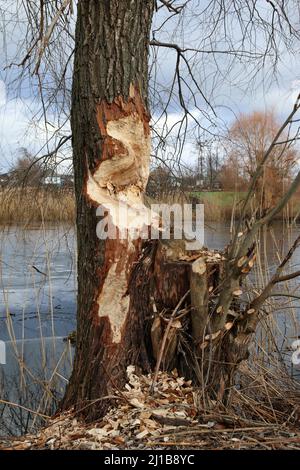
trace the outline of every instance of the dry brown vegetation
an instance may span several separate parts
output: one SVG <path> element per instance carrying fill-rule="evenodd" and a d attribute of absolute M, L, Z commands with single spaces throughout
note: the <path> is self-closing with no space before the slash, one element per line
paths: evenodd
<path fill-rule="evenodd" d="M 226 194 L 226 192 L 220 192 L 216 193 L 220 198 L 199 198 L 199 202 L 204 204 L 205 221 L 220 222 L 227 222 L 233 220 L 231 219 L 239 220 L 239 215 L 243 198 L 237 191 L 235 198 L 233 195 L 232 200 L 225 197 L 223 202 L 222 199 L 222 194 Z M 296 194 L 285 208 L 278 214 L 274 220 L 282 220 L 283 218 L 288 220 L 295 219 L 295 220 L 299 218 L 300 210 L 300 194 Z M 257 209 L 257 206 L 253 203 L 252 212 Z M 249 210 L 247 215 L 250 215 L 251 211 Z"/>
<path fill-rule="evenodd" d="M 296 384 L 286 373 L 283 367 L 275 371 L 260 364 L 246 364 L 241 369 L 241 387 L 234 390 L 232 404 L 225 409 L 221 403 L 213 402 L 204 405 L 200 390 L 193 387 L 191 383 L 178 375 L 176 370 L 170 373 L 159 372 L 154 392 L 150 392 L 153 381 L 153 374 L 139 375 L 133 366 L 127 367 L 127 384 L 123 390 L 115 389 L 111 397 L 116 402 L 103 419 L 87 425 L 80 420 L 80 413 L 72 411 L 48 419 L 48 425 L 35 435 L 28 435 L 22 438 L 8 438 L 0 439 L 0 448 L 17 450 L 66 449 L 70 450 L 147 449 L 233 449 L 237 450 L 248 449 L 274 450 L 279 449 L 300 449 L 299 412 L 300 399 Z"/>
<path fill-rule="evenodd" d="M 0 194 L 0 223 L 5 224 L 23 224 L 39 222 L 68 222 L 73 223 L 75 220 L 75 203 L 73 189 L 67 189 L 29 188 L 22 188 L 12 187 L 10 188 L 1 189 Z"/>
<path fill-rule="evenodd" d="M 147 197 L 147 204 L 158 204 L 162 203 L 169 204 L 178 204 L 197 203 L 204 204 L 204 217 L 206 222 L 228 222 L 236 220 L 239 220 L 240 212 L 246 192 L 238 191 L 210 191 L 194 192 L 190 193 L 181 191 L 177 191 L 167 194 L 160 194 L 156 199 Z M 280 220 L 284 219 L 289 220 L 298 219 L 300 212 L 300 192 L 299 192 L 293 196 L 285 208 L 276 216 L 276 220 Z M 246 214 L 249 216 L 257 209 L 256 200 Z"/>
<path fill-rule="evenodd" d="M 243 114 L 234 122 L 229 131 L 227 149 L 228 154 L 225 160 L 224 168 L 227 178 L 223 182 L 224 186 L 231 184 L 230 188 L 238 187 L 241 181 L 244 181 L 244 188 L 248 187 L 249 182 L 255 173 L 256 169 L 276 135 L 277 131 L 280 127 L 280 122 L 274 113 L 270 111 L 264 113 L 256 111 L 250 114 Z M 274 145 L 270 154 L 270 157 L 264 167 L 257 184 L 256 193 L 257 204 L 267 207 L 275 203 L 287 189 L 291 182 L 296 169 L 299 153 L 293 142 L 290 142 L 288 131 L 283 131 L 281 138 L 281 142 L 287 142 L 283 145 Z M 231 170 L 231 175 L 234 179 L 229 176 Z"/>
<path fill-rule="evenodd" d="M 59 222 L 75 223 L 75 201 L 73 189 L 24 188 L 12 188 L 0 189 L 0 224 L 27 224 L 39 222 Z M 236 192 L 236 197 L 234 192 L 224 191 L 201 193 L 196 198 L 179 191 L 166 195 L 162 195 L 157 199 L 147 197 L 147 204 L 157 204 L 161 203 L 170 204 L 185 204 L 193 202 L 203 203 L 204 207 L 205 221 L 226 222 L 239 218 L 239 210 L 244 193 Z M 291 219 L 298 218 L 300 211 L 300 192 L 292 198 L 285 211 L 286 218 Z M 283 214 L 282 213 L 278 216 L 281 220 Z"/>

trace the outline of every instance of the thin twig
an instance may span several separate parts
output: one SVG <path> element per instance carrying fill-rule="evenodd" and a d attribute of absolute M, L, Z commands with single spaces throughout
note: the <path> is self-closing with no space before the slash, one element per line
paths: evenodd
<path fill-rule="evenodd" d="M 156 385 L 159 371 L 164 352 L 168 334 L 172 325 L 176 315 L 182 304 L 190 292 L 190 290 L 188 290 L 180 300 L 174 310 L 171 316 L 163 337 L 160 349 L 159 354 L 156 365 L 155 370 L 154 376 L 152 384 L 150 388 L 151 395 L 154 391 L 155 385 Z"/>

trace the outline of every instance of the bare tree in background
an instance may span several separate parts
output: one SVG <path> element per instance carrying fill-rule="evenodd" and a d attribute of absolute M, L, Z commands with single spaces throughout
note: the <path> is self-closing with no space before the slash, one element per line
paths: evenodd
<path fill-rule="evenodd" d="M 240 116 L 233 124 L 229 130 L 229 141 L 225 165 L 234 169 L 238 178 L 244 179 L 246 186 L 255 173 L 256 169 L 275 136 L 280 125 L 273 112 L 261 113 L 263 112 L 253 112 L 252 114 Z M 284 132 L 281 137 L 282 142 L 286 141 L 286 145 L 276 145 L 272 152 L 269 159 L 264 166 L 263 172 L 258 181 L 256 191 L 256 205 L 261 207 L 263 211 L 275 204 L 286 190 L 290 183 L 297 166 L 299 155 L 297 148 L 294 141 L 289 142 L 288 132 Z"/>
<path fill-rule="evenodd" d="M 290 0 L 288 8 L 280 2 L 267 2 L 261 9 L 256 2 L 231 1 L 202 3 L 195 0 L 186 2 L 142 0 L 78 1 L 76 34 L 74 38 L 71 18 L 76 9 L 71 0 L 54 2 L 19 2 L 29 26 L 26 32 L 26 52 L 18 64 L 22 70 L 34 74 L 33 78 L 41 93 L 44 118 L 56 109 L 60 110 L 58 136 L 68 118 L 69 84 L 66 73 L 72 69 L 73 79 L 71 116 L 77 210 L 78 260 L 78 329 L 75 365 L 62 407 L 83 407 L 85 416 L 91 420 L 103 415 L 109 404 L 108 396 L 125 382 L 126 365 L 133 364 L 144 370 L 175 367 L 202 386 L 203 396 L 227 402 L 239 363 L 247 358 L 247 350 L 261 315 L 261 306 L 277 283 L 296 273 L 282 275 L 288 261 L 299 244 L 297 240 L 279 267 L 271 283 L 264 288 L 258 297 L 245 304 L 240 301 L 243 281 L 254 265 L 256 253 L 255 237 L 261 227 L 271 222 L 287 203 L 299 186 L 300 172 L 295 178 L 282 198 L 261 217 L 245 221 L 245 217 L 259 180 L 277 145 L 282 145 L 281 138 L 285 129 L 290 129 L 299 109 L 299 101 L 266 150 L 252 176 L 249 191 L 242 208 L 242 216 L 232 241 L 222 256 L 211 257 L 203 251 L 189 256 L 181 244 L 154 240 L 99 240 L 96 235 L 96 206 L 117 205 L 121 199 L 129 208 L 137 202 L 142 203 L 149 172 L 151 148 L 150 109 L 152 113 L 153 152 L 162 159 L 172 151 L 175 160 L 181 157 L 189 131 L 204 139 L 202 134 L 215 135 L 217 120 L 214 104 L 214 92 L 236 64 L 247 69 L 247 83 L 262 66 L 276 65 L 280 48 L 292 48 L 293 40 L 298 38 L 296 27 L 299 16 L 298 4 Z M 171 54 L 173 67 L 169 84 L 157 81 L 159 63 L 167 52 Z M 171 36 L 182 29 L 183 24 L 192 38 L 192 45 L 183 36 L 173 43 Z M 168 115 L 174 106 L 179 115 L 171 124 Z M 153 48 L 149 84 L 148 61 L 150 44 Z M 155 11 L 160 15 L 159 24 L 153 24 L 152 18 Z M 132 220 L 133 228 L 137 228 L 138 220 Z M 165 33 L 166 24 L 171 32 L 169 36 Z M 54 86 L 47 86 L 54 77 Z"/>
<path fill-rule="evenodd" d="M 174 186 L 176 189 L 176 179 L 168 169 L 168 168 L 159 165 L 150 172 L 146 192 L 150 197 L 160 200 L 159 199 L 161 196 L 171 194 L 174 190 Z"/>
<path fill-rule="evenodd" d="M 45 171 L 42 160 L 36 163 L 34 157 L 30 154 L 26 148 L 21 148 L 19 151 L 19 155 L 16 161 L 13 165 L 10 172 L 10 182 L 19 186 L 26 184 L 26 186 L 38 186 L 42 183 L 42 179 L 45 175 Z"/>

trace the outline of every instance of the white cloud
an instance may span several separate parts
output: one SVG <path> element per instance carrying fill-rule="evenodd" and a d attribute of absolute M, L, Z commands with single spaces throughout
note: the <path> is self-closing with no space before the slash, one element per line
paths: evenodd
<path fill-rule="evenodd" d="M 1 153 L 1 166 L 4 167 L 10 166 L 16 154 L 18 148 L 23 147 L 33 148 L 32 144 L 34 140 L 33 132 L 28 128 L 30 118 L 29 110 L 31 103 L 18 99 L 6 100 L 5 101 L 0 108 L 0 131 Z"/>
<path fill-rule="evenodd" d="M 268 90 L 264 93 L 259 93 L 255 101 L 256 109 L 271 109 L 281 118 L 283 118 L 289 114 L 292 110 L 298 96 L 300 92 L 300 80 L 294 79 L 287 79 L 278 86 L 274 85 Z"/>
<path fill-rule="evenodd" d="M 0 108 L 5 105 L 6 101 L 6 89 L 5 84 L 1 79 L 0 82 Z"/>
<path fill-rule="evenodd" d="M 5 171 L 11 167 L 18 154 L 19 149 L 24 146 L 33 155 L 47 153 L 46 141 L 53 138 L 49 145 L 51 150 L 55 146 L 56 136 L 54 138 L 57 127 L 48 127 L 47 132 L 42 121 L 37 121 L 34 116 L 39 109 L 38 104 L 32 99 L 21 100 L 20 98 L 8 100 L 1 99 L 2 94 L 0 93 L 0 171 Z M 65 132 L 69 130 L 69 123 L 64 128 Z M 57 137 L 58 140 L 63 134 L 62 131 Z M 51 116 L 47 117 L 51 120 Z"/>

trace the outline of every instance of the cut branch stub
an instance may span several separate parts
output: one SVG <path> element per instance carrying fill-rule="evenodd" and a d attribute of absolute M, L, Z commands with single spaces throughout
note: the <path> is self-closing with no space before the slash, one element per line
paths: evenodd
<path fill-rule="evenodd" d="M 193 337 L 196 342 L 202 341 L 203 336 L 208 320 L 208 307 L 209 289 L 207 279 L 207 272 L 206 263 L 204 258 L 198 258 L 192 265 L 190 280 L 191 300 L 192 312 L 191 310 L 192 331 Z"/>
<path fill-rule="evenodd" d="M 210 332 L 211 327 L 209 317 L 209 301 L 214 289 L 219 283 L 221 274 L 223 267 L 223 260 L 219 253 L 211 253 L 204 250 L 192 254 L 189 259 L 184 246 L 180 241 L 160 241 L 156 256 L 154 273 L 155 299 L 157 305 L 160 305 L 160 309 L 165 308 L 174 309 L 180 299 L 188 289 L 190 289 L 191 315 L 191 330 L 195 344 L 200 346 L 204 339 L 205 334 Z"/>

